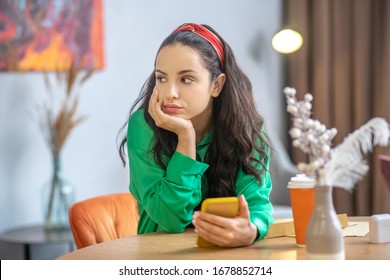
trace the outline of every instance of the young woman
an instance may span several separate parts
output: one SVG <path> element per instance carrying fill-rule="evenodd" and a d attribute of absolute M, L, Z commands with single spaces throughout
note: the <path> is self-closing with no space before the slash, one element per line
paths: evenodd
<path fill-rule="evenodd" d="M 157 53 L 153 72 L 146 81 L 137 100 L 131 109 L 129 119 L 123 128 L 127 128 L 127 134 L 120 144 L 120 154 L 124 163 L 126 143 L 130 168 L 130 192 L 137 198 L 140 217 L 138 228 L 138 234 L 160 231 L 176 233 L 183 231 L 192 224 L 199 235 L 204 239 L 220 246 L 232 247 L 249 245 L 267 234 L 269 226 L 273 221 L 272 216 L 273 209 L 268 197 L 272 187 L 269 171 L 269 161 L 270 147 L 263 125 L 263 120 L 256 110 L 250 81 L 238 66 L 230 46 L 209 26 L 190 23 L 182 25 L 172 32 L 162 43 Z M 239 197 L 239 215 L 235 218 L 226 218 L 197 211 L 204 198 L 234 196 Z"/>

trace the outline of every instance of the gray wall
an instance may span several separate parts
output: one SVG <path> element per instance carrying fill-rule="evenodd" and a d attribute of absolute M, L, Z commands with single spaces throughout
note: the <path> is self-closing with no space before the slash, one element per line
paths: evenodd
<path fill-rule="evenodd" d="M 77 200 L 108 193 L 128 191 L 129 173 L 127 167 L 123 168 L 117 152 L 116 137 L 119 129 L 127 117 L 128 111 L 146 78 L 151 72 L 156 51 L 160 43 L 175 27 L 185 22 L 207 23 L 215 28 L 230 44 L 240 65 L 253 82 L 258 108 L 266 119 L 267 125 L 277 137 L 285 134 L 284 112 L 282 95 L 281 56 L 271 49 L 271 37 L 280 26 L 281 20 L 281 0 L 275 0 L 176 0 L 154 1 L 150 0 L 136 1 L 119 0 L 115 1 L 104 0 L 104 19 L 106 68 L 92 77 L 82 88 L 80 112 L 88 116 L 88 120 L 74 130 L 62 153 L 63 169 L 66 177 L 71 180 L 76 188 Z M 49 152 L 37 123 L 37 105 L 41 104 L 46 94 L 42 73 L 15 74 L 2 72 L 0 76 L 0 231 L 17 226 L 43 222 L 41 195 L 43 185 L 49 178 L 52 166 Z"/>

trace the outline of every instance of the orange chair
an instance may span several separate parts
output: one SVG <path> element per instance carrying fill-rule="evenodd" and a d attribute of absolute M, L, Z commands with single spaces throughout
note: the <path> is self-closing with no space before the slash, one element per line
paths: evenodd
<path fill-rule="evenodd" d="M 386 183 L 389 190 L 390 192 L 390 156 L 385 155 L 381 155 L 379 156 L 380 164 L 381 171 Z"/>
<path fill-rule="evenodd" d="M 102 242 L 121 238 L 133 235 L 137 235 L 137 227 L 139 219 L 137 202 L 131 193 L 117 193 L 92 198 L 78 202 L 72 205 L 69 211 L 69 221 L 77 249 L 81 248 Z"/>

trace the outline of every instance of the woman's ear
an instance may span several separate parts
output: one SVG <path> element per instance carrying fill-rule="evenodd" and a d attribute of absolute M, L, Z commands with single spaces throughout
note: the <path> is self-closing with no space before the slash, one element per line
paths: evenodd
<path fill-rule="evenodd" d="M 212 91 L 211 95 L 214 97 L 220 96 L 219 95 L 224 85 L 226 79 L 226 75 L 223 73 L 221 73 L 213 82 L 212 87 Z"/>

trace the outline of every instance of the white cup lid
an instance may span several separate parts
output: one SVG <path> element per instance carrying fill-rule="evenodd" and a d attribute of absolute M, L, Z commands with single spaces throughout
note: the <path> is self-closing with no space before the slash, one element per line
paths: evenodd
<path fill-rule="evenodd" d="M 297 174 L 296 176 L 291 178 L 289 183 L 288 184 L 287 188 L 313 188 L 315 184 L 315 179 L 314 179 L 310 177 L 305 174 Z"/>

